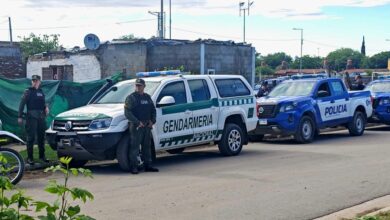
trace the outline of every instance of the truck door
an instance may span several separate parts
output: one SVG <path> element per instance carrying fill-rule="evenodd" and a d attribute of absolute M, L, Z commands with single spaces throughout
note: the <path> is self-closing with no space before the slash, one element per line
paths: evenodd
<path fill-rule="evenodd" d="M 349 100 L 349 95 L 345 88 L 343 84 L 340 80 L 330 80 L 330 85 L 334 99 L 334 107 L 333 109 L 336 114 L 335 113 L 334 119 L 339 119 L 338 123 L 342 122 L 346 122 L 348 121 L 349 113 L 351 110 L 349 109 L 350 105 L 349 106 L 350 101 Z"/>
<path fill-rule="evenodd" d="M 329 108 L 333 105 L 334 105 L 334 101 L 332 100 L 332 96 L 330 88 L 328 82 L 322 82 L 318 87 L 315 94 L 319 111 L 319 116 L 323 124 L 321 125 L 327 126 L 328 122 L 332 120 L 332 116 L 329 112 Z"/>
<path fill-rule="evenodd" d="M 171 82 L 165 85 L 157 97 L 156 103 L 157 119 L 156 125 L 157 129 L 157 132 L 155 141 L 157 142 L 155 148 L 158 149 L 164 149 L 177 148 L 184 145 L 188 143 L 192 140 L 193 136 L 192 119 L 192 112 L 190 108 L 189 100 L 187 91 L 186 86 L 184 80 L 179 81 Z M 169 96 L 174 98 L 175 102 L 173 105 L 160 107 L 159 104 L 162 98 Z"/>
<path fill-rule="evenodd" d="M 217 96 L 214 90 L 210 90 L 211 82 L 205 79 L 188 79 L 188 84 L 190 89 L 192 102 L 193 118 L 196 123 L 194 127 L 194 138 L 196 142 L 203 142 L 207 143 L 213 140 L 217 134 L 218 118 L 219 109 Z"/>

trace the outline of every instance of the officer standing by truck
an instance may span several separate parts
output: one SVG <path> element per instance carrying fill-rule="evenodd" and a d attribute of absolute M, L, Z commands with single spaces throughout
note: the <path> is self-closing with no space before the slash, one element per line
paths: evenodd
<path fill-rule="evenodd" d="M 19 108 L 18 121 L 19 125 L 23 123 L 23 112 L 26 105 L 27 107 L 26 125 L 27 141 L 27 149 L 28 157 L 27 161 L 30 165 L 34 165 L 33 151 L 33 147 L 35 140 L 35 136 L 37 136 L 37 140 L 39 151 L 39 156 L 40 160 L 47 163 L 48 161 L 45 156 L 44 139 L 45 141 L 46 119 L 45 121 L 46 115 L 50 112 L 45 102 L 45 96 L 43 92 L 40 87 L 41 83 L 41 78 L 37 75 L 32 75 L 32 85 L 30 88 L 26 89 L 22 97 Z"/>
<path fill-rule="evenodd" d="M 125 103 L 125 115 L 129 122 L 130 141 L 129 152 L 131 167 L 131 174 L 138 174 L 138 161 L 137 157 L 139 154 L 140 144 L 144 163 L 144 168 L 145 172 L 156 172 L 160 171 L 152 166 L 152 162 L 151 141 L 152 137 L 151 132 L 152 127 L 156 122 L 156 110 L 153 102 L 149 94 L 144 93 L 145 83 L 144 79 L 137 79 L 135 83 L 136 87 L 134 92 L 127 97 Z"/>

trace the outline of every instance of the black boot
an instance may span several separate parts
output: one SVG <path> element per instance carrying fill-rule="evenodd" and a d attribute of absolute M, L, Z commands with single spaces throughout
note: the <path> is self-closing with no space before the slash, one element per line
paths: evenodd
<path fill-rule="evenodd" d="M 130 171 L 132 174 L 138 174 L 139 172 L 137 167 L 132 167 Z"/>
<path fill-rule="evenodd" d="M 50 161 L 48 159 L 47 160 L 45 156 L 41 157 L 40 156 L 40 160 L 45 163 L 49 163 Z"/>
<path fill-rule="evenodd" d="M 159 172 L 159 170 L 158 169 L 151 166 L 145 166 L 145 170 L 144 168 L 145 172 Z"/>
<path fill-rule="evenodd" d="M 33 159 L 32 158 L 28 158 L 26 162 L 31 166 L 33 166 L 35 164 Z"/>

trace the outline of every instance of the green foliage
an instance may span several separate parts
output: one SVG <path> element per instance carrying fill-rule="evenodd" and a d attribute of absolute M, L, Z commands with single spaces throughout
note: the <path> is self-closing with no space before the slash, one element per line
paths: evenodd
<path fill-rule="evenodd" d="M 0 219 L 19 220 L 33 220 L 33 217 L 25 214 L 20 213 L 21 208 L 28 209 L 32 204 L 35 208 L 35 212 L 38 213 L 46 212 L 46 214 L 38 216 L 38 219 L 43 220 L 93 220 L 93 218 L 83 214 L 81 214 L 81 208 L 77 205 L 72 205 L 70 201 L 81 201 L 85 203 L 89 200 L 93 200 L 94 198 L 93 194 L 84 189 L 69 186 L 68 183 L 70 176 L 77 176 L 81 175 L 92 178 L 92 174 L 90 170 L 81 168 L 69 168 L 69 164 L 73 158 L 67 157 L 63 157 L 59 159 L 61 165 L 53 166 L 46 169 L 45 172 L 62 173 L 64 177 L 64 181 L 62 184 L 57 182 L 56 180 L 50 180 L 45 189 L 46 192 L 57 196 L 57 199 L 53 203 L 49 203 L 41 201 L 34 201 L 32 198 L 24 196 L 23 192 L 19 190 L 18 192 L 8 197 L 6 191 L 14 191 L 15 188 L 5 174 L 12 168 L 8 168 L 6 159 L 0 154 L 0 169 L 1 173 L 0 178 Z"/>
<path fill-rule="evenodd" d="M 26 37 L 26 36 L 21 37 L 19 36 L 20 41 L 20 45 L 24 59 L 26 59 L 30 56 L 36 54 L 48 51 L 55 50 L 59 49 L 61 46 L 59 43 L 59 34 L 46 35 L 40 36 L 42 35 L 36 35 L 32 33 L 30 33 L 30 35 Z"/>
<path fill-rule="evenodd" d="M 276 72 L 273 69 L 268 66 L 259 66 L 257 67 L 256 68 L 256 75 L 259 76 L 261 72 L 261 75 L 272 75 Z"/>
<path fill-rule="evenodd" d="M 360 68 L 364 56 L 359 52 L 349 48 L 343 48 L 336 50 L 328 54 L 327 59 L 331 69 L 338 71 L 346 70 L 347 60 L 351 58 L 354 69 L 355 68 Z"/>
<path fill-rule="evenodd" d="M 315 56 L 316 57 L 312 57 L 308 55 L 304 55 L 302 58 L 302 68 L 305 69 L 315 69 L 322 68 L 323 64 L 323 59 L 319 57 Z M 291 69 L 299 69 L 300 67 L 300 58 L 298 57 L 297 56 L 294 60 L 294 61 L 290 66 Z"/>
<path fill-rule="evenodd" d="M 114 39 L 112 40 L 114 41 L 131 41 L 143 39 L 141 38 L 135 37 L 134 34 L 127 34 L 129 35 L 125 35 L 118 37 L 120 38 Z"/>
<path fill-rule="evenodd" d="M 287 63 L 291 63 L 292 59 L 292 57 L 283 52 L 279 52 L 277 53 L 269 54 L 266 56 L 260 56 L 258 57 L 256 63 L 257 61 L 256 66 L 260 66 L 260 65 L 262 61 L 266 63 L 266 65 L 267 65 L 273 69 L 274 69 L 280 65 L 281 65 L 282 61 L 286 61 Z"/>
<path fill-rule="evenodd" d="M 46 209 L 46 216 L 39 216 L 39 219 L 44 220 L 57 219 L 94 219 L 90 217 L 80 214 L 80 208 L 78 205 L 74 206 L 71 206 L 69 199 L 70 196 L 74 202 L 78 200 L 85 203 L 89 200 L 93 200 L 94 196 L 86 190 L 75 187 L 73 188 L 69 187 L 68 182 L 71 175 L 76 176 L 81 175 L 92 178 L 92 174 L 90 170 L 82 168 L 69 168 L 69 165 L 72 159 L 71 157 L 62 157 L 58 160 L 60 161 L 60 165 L 50 167 L 44 170 L 47 172 L 59 172 L 63 174 L 64 178 L 64 182 L 62 185 L 55 180 L 50 180 L 44 191 L 57 196 L 57 199 L 51 204 L 44 202 L 36 202 L 36 213 Z"/>
<path fill-rule="evenodd" d="M 382 52 L 374 55 L 369 58 L 369 68 L 387 68 L 388 63 L 388 59 L 390 59 L 390 51 L 386 51 L 388 52 Z"/>

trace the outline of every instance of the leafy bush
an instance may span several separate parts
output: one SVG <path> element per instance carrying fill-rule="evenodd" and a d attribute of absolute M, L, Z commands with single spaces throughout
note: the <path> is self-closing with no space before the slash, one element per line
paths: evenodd
<path fill-rule="evenodd" d="M 5 174 L 14 168 L 10 167 L 8 169 L 6 159 L 0 154 L 0 220 L 28 220 L 35 219 L 35 217 L 20 213 L 21 208 L 27 209 L 32 206 L 35 207 L 35 215 L 39 215 L 37 219 L 44 220 L 91 220 L 95 219 L 81 213 L 81 209 L 79 205 L 72 205 L 72 202 L 79 201 L 85 203 L 89 200 L 93 200 L 93 194 L 86 190 L 75 187 L 70 187 L 68 183 L 71 176 L 76 176 L 81 175 L 92 178 L 92 174 L 90 170 L 82 168 L 70 168 L 69 164 L 72 158 L 68 157 L 64 157 L 60 158 L 60 165 L 52 166 L 46 169 L 45 172 L 50 172 L 54 173 L 59 172 L 63 174 L 64 182 L 61 184 L 54 180 L 50 180 L 45 189 L 46 192 L 57 196 L 57 199 L 51 203 L 40 201 L 34 201 L 32 198 L 25 196 L 23 190 L 17 190 L 17 193 L 13 194 L 9 197 L 6 196 L 9 191 L 13 192 L 16 188 Z M 41 214 L 44 210 L 46 214 Z"/>

